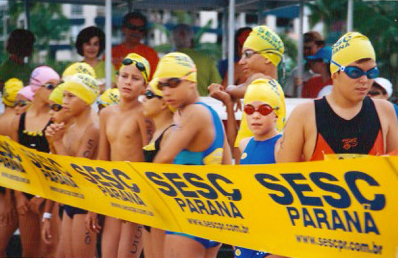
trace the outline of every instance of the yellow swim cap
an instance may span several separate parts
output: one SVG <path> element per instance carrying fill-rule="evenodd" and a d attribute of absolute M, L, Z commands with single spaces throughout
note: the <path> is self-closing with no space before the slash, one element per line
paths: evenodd
<path fill-rule="evenodd" d="M 179 78 L 184 77 L 187 81 L 197 82 L 197 73 L 196 66 L 191 58 L 187 55 L 183 53 L 177 52 L 173 52 L 168 54 L 161 58 L 158 64 L 154 77 L 159 79 L 166 78 Z"/>
<path fill-rule="evenodd" d="M 16 97 L 18 93 L 23 87 L 23 82 L 20 80 L 16 78 L 11 78 L 5 82 L 2 96 L 2 100 L 5 106 L 13 107 L 16 100 Z"/>
<path fill-rule="evenodd" d="M 150 89 L 152 90 L 154 94 L 159 96 L 163 97 L 162 91 L 160 91 L 157 87 L 159 80 L 157 78 L 153 78 L 151 82 L 149 84 Z M 177 109 L 172 107 L 173 106 L 168 105 L 169 109 L 174 113 Z"/>
<path fill-rule="evenodd" d="M 374 49 L 369 39 L 365 36 L 360 33 L 356 32 L 348 32 L 343 36 L 333 45 L 332 50 L 332 57 L 330 67 L 331 75 L 338 71 L 339 67 L 332 62 L 334 62 L 342 66 L 346 66 L 352 63 L 361 59 L 369 58 L 376 61 L 376 57 Z"/>
<path fill-rule="evenodd" d="M 96 78 L 96 74 L 94 70 L 89 64 L 82 62 L 76 62 L 69 66 L 65 69 L 62 75 L 62 79 L 63 81 L 67 81 L 70 77 L 78 73 L 84 74 L 88 74 L 89 75 L 95 79 Z"/>
<path fill-rule="evenodd" d="M 274 66 L 278 66 L 278 65 L 282 59 L 282 56 L 284 52 L 284 45 L 281 39 L 276 33 L 266 26 L 258 26 L 253 28 L 253 29 L 244 43 L 243 48 L 249 48 L 260 53 L 264 57 L 272 62 Z"/>
<path fill-rule="evenodd" d="M 99 97 L 98 104 L 100 104 L 106 107 L 114 104 L 118 104 L 120 101 L 120 94 L 119 89 L 115 88 L 111 88 L 113 89 L 108 89 Z"/>
<path fill-rule="evenodd" d="M 130 53 L 123 59 L 121 67 L 120 67 L 119 71 L 124 67 L 127 65 L 132 65 L 130 64 L 136 63 L 136 66 L 141 72 L 142 73 L 146 83 L 148 82 L 150 73 L 150 65 L 146 58 L 134 53 Z M 140 68 L 139 65 L 137 67 L 137 63 L 141 63 L 143 66 L 143 68 Z M 129 60 L 133 62 L 131 62 L 127 61 Z"/>
<path fill-rule="evenodd" d="M 244 105 L 256 101 L 261 101 L 267 103 L 275 109 L 274 111 L 278 118 L 276 127 L 279 132 L 282 131 L 286 123 L 286 107 L 284 93 L 281 86 L 276 80 L 272 79 L 257 79 L 252 82 L 248 87 L 244 97 Z M 240 127 L 235 143 L 235 147 L 238 147 L 241 140 L 245 138 L 253 136 L 253 134 L 250 130 L 247 123 L 246 114 L 242 112 L 242 118 Z"/>
<path fill-rule="evenodd" d="M 79 98 L 81 99 L 88 104 L 93 104 L 98 96 L 99 92 L 99 86 L 97 82 L 94 78 L 89 75 L 80 73 L 76 73 L 78 74 L 73 75 L 69 80 L 58 86 L 58 87 L 62 86 L 64 90 L 69 92 L 75 95 Z"/>
<path fill-rule="evenodd" d="M 49 96 L 49 100 L 50 100 L 57 104 L 62 105 L 63 99 L 63 93 L 64 89 L 62 85 L 64 84 L 61 84 L 54 89 Z"/>

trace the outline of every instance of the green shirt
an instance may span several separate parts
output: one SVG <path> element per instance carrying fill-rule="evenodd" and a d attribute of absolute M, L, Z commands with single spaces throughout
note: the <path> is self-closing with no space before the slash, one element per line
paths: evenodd
<path fill-rule="evenodd" d="M 181 49 L 177 51 L 187 54 L 194 62 L 197 68 L 197 86 L 200 96 L 207 96 L 208 92 L 207 88 L 210 84 L 215 83 L 221 83 L 222 80 L 220 76 L 217 68 L 214 61 L 210 56 L 203 52 L 198 51 L 193 49 Z"/>
<path fill-rule="evenodd" d="M 1 81 L 5 82 L 12 78 L 17 78 L 23 81 L 23 82 L 25 86 L 29 84 L 29 81 L 32 70 L 28 64 L 25 64 L 21 65 L 15 62 L 8 58 L 0 65 L 0 81 Z"/>
<path fill-rule="evenodd" d="M 102 59 L 94 68 L 97 78 L 97 80 L 102 81 L 105 83 L 105 63 Z M 116 83 L 116 72 L 114 67 L 112 64 L 112 83 Z"/>

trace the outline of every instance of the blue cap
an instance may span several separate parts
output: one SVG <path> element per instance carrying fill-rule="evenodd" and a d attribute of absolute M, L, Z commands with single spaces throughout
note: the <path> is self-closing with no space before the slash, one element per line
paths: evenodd
<path fill-rule="evenodd" d="M 330 63 L 332 54 L 332 48 L 328 46 L 325 46 L 317 51 L 314 56 L 307 56 L 306 59 L 309 60 L 318 60 L 322 59 L 324 63 Z"/>

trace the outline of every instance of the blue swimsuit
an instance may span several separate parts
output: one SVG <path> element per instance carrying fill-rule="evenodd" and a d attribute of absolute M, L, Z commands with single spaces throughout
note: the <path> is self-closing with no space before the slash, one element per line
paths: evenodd
<path fill-rule="evenodd" d="M 258 141 L 254 140 L 254 137 L 250 139 L 241 157 L 240 163 L 241 165 L 258 164 L 272 164 L 276 163 L 274 154 L 275 150 L 275 145 L 277 140 L 283 135 L 279 134 L 264 141 Z M 270 253 L 257 251 L 240 247 L 236 247 L 235 252 L 235 258 L 263 258 L 271 255 Z"/>
<path fill-rule="evenodd" d="M 178 154 L 174 160 L 173 164 L 190 165 L 200 165 L 217 164 L 221 164 L 223 151 L 224 141 L 224 133 L 222 124 L 220 119 L 218 115 L 211 107 L 204 103 L 200 102 L 196 102 L 195 104 L 200 104 L 206 107 L 210 111 L 212 118 L 215 135 L 213 142 L 210 147 L 206 150 L 201 152 L 194 152 L 184 149 Z M 166 234 L 170 234 L 182 236 L 192 239 L 202 244 L 206 249 L 218 246 L 221 243 L 214 241 L 205 239 L 187 234 L 174 232 L 166 231 Z"/>

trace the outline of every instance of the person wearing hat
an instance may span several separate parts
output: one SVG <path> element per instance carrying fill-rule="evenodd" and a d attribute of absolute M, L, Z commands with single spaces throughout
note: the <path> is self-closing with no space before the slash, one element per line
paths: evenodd
<path fill-rule="evenodd" d="M 286 77 L 286 82 L 283 88 L 286 96 L 293 97 L 298 97 L 299 91 L 299 86 L 303 85 L 306 82 L 313 77 L 316 76 L 316 72 L 312 71 L 312 70 L 308 62 L 304 64 L 306 65 L 302 64 L 303 70 L 302 78 L 299 78 L 298 71 L 298 67 L 296 67 L 292 70 L 290 76 Z M 311 31 L 304 33 L 303 38 L 304 47 L 303 51 L 304 59 L 309 56 L 313 56 L 317 51 L 325 46 L 325 41 L 323 36 L 319 32 L 315 31 Z"/>
<path fill-rule="evenodd" d="M 266 164 L 275 164 L 275 155 L 277 143 L 282 136 L 277 129 L 278 118 L 284 114 L 281 114 L 284 98 L 279 94 L 284 94 L 279 91 L 278 82 L 272 79 L 257 79 L 251 83 L 248 87 L 244 97 L 244 111 L 246 115 L 247 123 L 250 130 L 253 134 L 253 137 L 249 137 L 244 139 L 238 144 L 242 154 L 240 162 L 241 165 Z M 280 257 L 266 252 L 258 251 L 240 247 L 235 247 L 235 258 L 265 258 L 275 258 Z"/>
<path fill-rule="evenodd" d="M 82 62 L 86 63 L 93 67 L 95 71 L 96 77 L 100 86 L 100 91 L 101 93 L 105 91 L 105 64 L 104 60 L 100 60 L 99 57 L 103 52 L 105 48 L 105 34 L 100 28 L 93 26 L 82 29 L 77 36 L 75 45 L 78 53 L 80 55 L 84 58 Z M 114 67 L 112 64 L 112 87 L 116 87 L 116 72 Z"/>
<path fill-rule="evenodd" d="M 111 105 L 115 105 L 119 103 L 120 101 L 120 92 L 118 88 L 111 88 L 113 89 L 108 89 L 103 93 L 102 93 L 97 102 L 98 106 L 98 111 L 99 113 L 102 109 Z"/>
<path fill-rule="evenodd" d="M 330 69 L 332 76 L 333 84 L 332 93 L 320 99 L 298 105 L 291 114 L 283 135 L 280 148 L 276 156 L 277 162 L 293 162 L 319 160 L 323 160 L 325 154 L 341 154 L 348 153 L 372 155 L 382 155 L 398 149 L 398 126 L 393 106 L 385 100 L 373 100 L 367 96 L 376 77 L 380 74 L 376 64 L 375 51 L 369 39 L 365 36 L 357 32 L 349 32 L 341 37 L 332 47 L 332 56 Z"/>
<path fill-rule="evenodd" d="M 247 122 L 245 117 L 245 113 L 243 113 L 240 127 L 238 132 L 236 125 L 234 106 L 234 101 L 239 100 L 237 104 L 240 104 L 240 99 L 244 97 L 246 89 L 251 82 L 257 79 L 271 78 L 277 80 L 277 68 L 282 60 L 284 51 L 284 45 L 281 39 L 276 33 L 266 26 L 256 26 L 251 32 L 243 45 L 242 56 L 239 62 L 241 66 L 243 74 L 248 78 L 246 82 L 237 86 L 231 85 L 225 89 L 222 85 L 216 84 L 209 85 L 209 91 L 211 96 L 222 101 L 227 108 L 227 134 L 230 147 L 234 146 L 233 151 L 233 155 L 236 163 L 238 164 L 240 159 L 241 154 L 238 148 L 240 141 L 245 138 L 253 136 L 248 127 Z M 278 130 L 282 130 L 285 123 L 285 116 L 280 116 L 278 120 Z M 282 87 L 278 84 L 278 90 L 283 93 Z M 280 109 L 285 111 L 285 105 Z M 284 94 L 280 95 L 284 98 Z"/>
<path fill-rule="evenodd" d="M 307 56 L 306 58 L 312 71 L 319 75 L 313 77 L 306 82 L 304 84 L 301 97 L 304 98 L 316 98 L 321 89 L 326 86 L 332 85 L 332 81 L 329 66 L 330 68 L 330 62 L 332 54 L 332 48 L 327 46 L 318 50 L 315 55 Z"/>
<path fill-rule="evenodd" d="M 150 70 L 149 62 L 143 57 L 135 53 L 131 53 L 123 59 L 117 78 L 117 83 L 120 94 L 120 102 L 116 105 L 109 106 L 101 110 L 100 114 L 100 139 L 97 158 L 98 160 L 117 161 L 144 162 L 143 146 L 147 145 L 151 136 L 147 127 L 150 122 L 145 117 L 143 113 L 143 104 L 137 99 L 140 95 L 144 94 L 147 87 Z M 141 253 L 143 244 L 142 235 L 142 226 L 136 223 L 130 222 L 123 222 L 122 220 L 108 216 L 105 217 L 103 226 L 99 225 L 97 214 L 89 212 L 86 218 L 86 228 L 95 233 L 99 233 L 102 227 L 101 253 L 103 257 L 126 257 L 139 258 Z"/>
<path fill-rule="evenodd" d="M 154 78 L 149 84 L 146 90 L 143 100 L 143 109 L 144 115 L 152 120 L 155 127 L 155 131 L 149 144 L 143 147 L 145 162 L 152 162 L 158 152 L 164 145 L 175 126 L 173 119 L 173 115 L 176 110 L 168 105 L 164 99 L 161 91 L 157 89 L 158 79 Z M 163 230 L 147 226 L 144 226 L 145 230 L 143 232 L 143 244 L 144 246 L 143 251 L 146 258 L 164 257 L 164 249 L 165 231 Z"/>
<path fill-rule="evenodd" d="M 368 94 L 371 98 L 376 99 L 383 99 L 387 100 L 391 98 L 393 91 L 392 83 L 387 79 L 380 77 L 379 77 L 375 79 L 371 89 Z M 394 103 L 393 104 L 397 117 L 398 119 L 398 105 Z"/>
<path fill-rule="evenodd" d="M 45 130 L 52 123 L 49 114 L 49 102 L 48 98 L 54 88 L 56 88 L 60 81 L 60 76 L 51 67 L 45 66 L 40 66 L 32 71 L 28 86 L 34 94 L 33 100 L 27 109 L 25 113 L 15 117 L 11 124 L 10 131 L 11 139 L 18 142 L 23 146 L 47 153 L 50 151 L 48 142 L 44 134 Z M 39 246 L 41 245 L 40 230 L 40 213 L 45 200 L 42 198 L 34 196 L 30 194 L 15 191 L 15 195 L 19 222 L 19 226 L 22 248 L 22 257 L 39 257 L 42 255 Z"/>
<path fill-rule="evenodd" d="M 12 197 L 12 191 L 3 187 L 0 187 L 0 253 L 0 257 L 5 257 L 6 255 L 5 251 L 9 241 L 14 233 L 18 226 L 18 223 L 15 200 Z M 0 116 L 0 135 L 9 136 L 9 128 L 16 114 L 15 109 L 16 96 L 19 90 L 23 88 L 23 82 L 15 78 L 12 78 L 5 82 L 4 91 L 2 97 L 2 101 L 5 107 L 4 112 Z"/>
<path fill-rule="evenodd" d="M 69 119 L 63 122 L 51 124 L 46 130 L 46 136 L 52 144 L 54 154 L 76 157 L 82 157 L 90 159 L 95 158 L 99 139 L 99 128 L 98 119 L 92 115 L 91 106 L 96 100 L 99 94 L 99 86 L 96 80 L 92 76 L 85 74 L 77 73 L 69 78 L 69 80 L 59 85 L 63 91 L 62 102 L 62 109 L 64 113 Z M 62 219 L 61 232 L 57 253 L 57 257 L 94 257 L 96 253 L 96 235 L 86 230 L 84 224 L 87 211 L 74 207 L 68 205 L 64 205 L 64 211 Z M 43 216 L 43 220 L 52 220 L 51 212 L 48 216 Z M 59 101 L 59 97 L 53 95 L 53 99 Z M 74 119 L 72 123 L 67 123 L 70 119 Z"/>
<path fill-rule="evenodd" d="M 148 23 L 146 18 L 141 12 L 135 11 L 126 14 L 123 19 L 122 24 L 122 32 L 124 35 L 124 41 L 120 44 L 112 48 L 112 62 L 116 69 L 119 70 L 122 64 L 122 60 L 130 53 L 135 53 L 147 59 L 150 65 L 152 71 L 149 76 L 150 81 L 159 61 L 157 53 L 154 49 L 141 43 L 141 40 L 145 37 L 148 27 Z"/>
<path fill-rule="evenodd" d="M 176 123 L 176 129 L 171 132 L 169 137 L 155 157 L 154 163 L 162 163 L 188 165 L 231 164 L 231 157 L 229 148 L 222 123 L 218 115 L 211 107 L 200 101 L 196 83 L 197 79 L 196 66 L 190 57 L 185 54 L 177 52 L 173 52 L 164 56 L 160 61 L 154 77 L 158 79 L 157 88 L 162 92 L 163 97 L 167 104 L 176 109 L 180 119 Z M 199 257 L 206 258 L 216 257 L 218 251 L 222 243 L 186 234 L 166 231 L 165 248 L 165 257 Z"/>
<path fill-rule="evenodd" d="M 23 81 L 24 85 L 29 84 L 29 77 L 32 71 L 31 67 L 27 64 L 24 63 L 24 58 L 28 57 L 32 54 L 33 50 L 33 46 L 35 41 L 35 37 L 31 31 L 23 29 L 14 29 L 10 34 L 6 44 L 6 50 L 8 53 L 8 57 L 0 65 L 0 90 L 2 93 L 3 89 L 4 83 L 11 78 L 16 78 Z"/>

